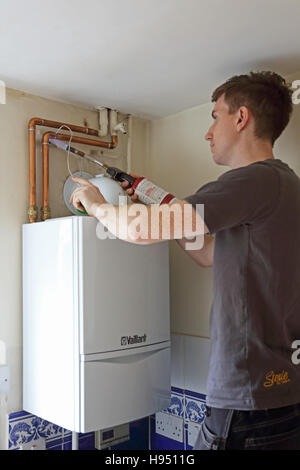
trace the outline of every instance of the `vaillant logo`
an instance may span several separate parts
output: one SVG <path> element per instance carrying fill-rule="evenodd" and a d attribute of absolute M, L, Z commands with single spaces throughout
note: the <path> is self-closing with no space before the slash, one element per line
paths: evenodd
<path fill-rule="evenodd" d="M 146 334 L 145 334 L 141 336 L 137 335 L 131 336 L 122 336 L 121 339 L 121 345 L 124 346 L 138 343 L 145 342 L 146 342 Z"/>

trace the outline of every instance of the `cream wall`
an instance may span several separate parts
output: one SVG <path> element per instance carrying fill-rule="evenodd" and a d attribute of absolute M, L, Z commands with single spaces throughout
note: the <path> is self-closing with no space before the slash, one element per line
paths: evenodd
<path fill-rule="evenodd" d="M 150 167 L 153 173 L 153 178 L 170 192 L 180 199 L 191 194 L 208 181 L 214 179 L 217 173 L 221 175 L 221 170 L 214 167 L 204 136 L 209 126 L 211 104 L 205 104 L 151 123 L 150 158 Z M 191 335 L 209 336 L 208 313 L 212 289 L 212 268 L 201 269 L 178 245 L 176 241 L 171 241 L 170 248 L 171 271 L 170 275 L 171 283 L 170 297 L 171 301 L 171 328 L 173 333 L 181 333 Z"/>
<path fill-rule="evenodd" d="M 21 285 L 22 281 L 21 264 L 21 230 L 22 224 L 27 222 L 28 196 L 28 148 L 27 125 L 30 118 L 39 117 L 98 129 L 98 117 L 95 111 L 49 100 L 14 90 L 8 89 L 6 93 L 6 104 L 0 104 L 0 168 L 1 226 L 0 235 L 1 257 L 1 273 L 0 292 L 1 298 L 0 321 L 0 365 L 7 363 L 10 369 L 10 391 L 8 395 L 0 394 L 0 449 L 6 448 L 7 442 L 7 412 L 22 410 L 22 304 Z M 52 217 L 71 215 L 63 202 L 62 194 L 64 182 L 69 175 L 65 155 L 62 151 L 54 149 L 50 151 L 50 186 L 49 197 Z M 103 149 L 106 154 L 114 154 L 116 158 L 103 157 L 104 162 L 127 169 L 127 136 L 120 135 L 118 148 L 110 151 Z M 43 127 L 37 127 L 37 203 L 39 210 L 41 206 L 41 138 L 43 133 L 50 129 Z M 71 155 L 70 166 L 72 173 L 81 169 L 94 175 L 101 172 L 95 165 L 75 159 Z M 99 157 L 102 150 L 76 144 L 76 147 L 83 148 Z"/>
<path fill-rule="evenodd" d="M 211 123 L 211 111 L 214 103 L 207 103 L 165 118 L 151 121 L 148 132 L 149 150 L 144 166 L 136 165 L 145 174 L 177 197 L 182 198 L 194 192 L 204 184 L 215 179 L 230 168 L 216 165 L 212 159 L 209 146 L 204 137 Z M 212 298 L 212 268 L 200 268 L 173 240 L 170 244 L 171 282 L 171 325 L 173 333 L 203 337 L 209 337 L 209 315 Z M 300 174 L 300 105 L 294 105 L 293 115 L 289 125 L 275 144 L 274 149 L 275 157 L 287 162 L 299 176 Z M 290 82 L 300 78 L 300 72 L 285 78 Z M 132 168 L 136 163 L 132 161 Z"/>

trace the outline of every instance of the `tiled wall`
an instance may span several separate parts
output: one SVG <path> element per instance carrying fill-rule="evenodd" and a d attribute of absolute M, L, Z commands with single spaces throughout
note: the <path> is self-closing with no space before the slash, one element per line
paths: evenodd
<path fill-rule="evenodd" d="M 171 400 L 171 406 L 162 412 L 168 414 L 175 416 L 182 420 L 184 433 L 183 431 L 181 442 L 162 436 L 156 432 L 155 419 L 155 414 L 150 417 L 151 437 L 151 449 L 156 450 L 189 450 L 193 448 L 193 434 L 202 422 L 205 416 L 206 411 L 205 404 L 205 396 L 191 391 L 178 389 L 172 387 Z M 41 438 L 45 439 L 46 446 L 46 450 L 72 450 L 72 432 L 24 411 L 20 411 L 9 414 L 9 441 L 8 446 L 9 450 L 21 450 L 27 445 L 34 444 L 37 439 Z M 112 450 L 147 450 L 149 441 L 148 436 L 148 417 L 140 420 L 130 423 L 130 441 L 125 442 L 117 446 L 111 447 Z M 94 439 L 94 432 L 79 435 L 78 441 L 80 450 L 95 450 Z"/>
<path fill-rule="evenodd" d="M 182 420 L 183 430 L 181 441 L 169 438 L 156 433 L 155 419 L 155 415 L 151 416 L 151 450 L 192 450 L 195 439 L 195 435 L 199 430 L 201 424 L 204 419 L 206 414 L 205 399 L 205 395 L 200 394 L 192 391 L 179 389 L 172 387 L 171 400 L 171 407 L 164 411 L 165 413 L 177 416 Z"/>
<path fill-rule="evenodd" d="M 24 411 L 10 413 L 8 417 L 9 431 L 9 435 L 8 450 L 21 450 L 29 447 L 35 443 L 39 438 L 45 439 L 46 446 L 46 450 L 72 450 L 72 432 Z M 148 448 L 148 417 L 140 420 L 130 423 L 130 441 L 125 442 L 119 446 L 111 447 L 111 449 L 143 450 Z M 79 450 L 95 450 L 95 435 L 93 431 L 85 434 L 79 434 L 78 439 L 78 444 Z"/>
<path fill-rule="evenodd" d="M 9 431 L 9 440 L 8 447 L 11 451 L 12 449 L 21 450 L 24 445 L 32 443 L 34 446 L 34 442 L 40 438 L 44 438 L 46 441 L 46 448 L 57 449 L 69 449 L 72 442 L 72 433 L 58 426 L 24 411 L 20 411 L 18 412 L 10 413 L 8 417 Z"/>
<path fill-rule="evenodd" d="M 165 413 L 179 417 L 182 421 L 183 432 L 181 440 L 174 440 L 156 433 L 156 425 L 155 414 L 151 418 L 151 449 L 156 450 L 192 450 L 196 436 L 205 417 L 206 413 L 205 400 L 206 402 L 206 380 L 208 371 L 210 342 L 209 338 L 204 338 L 173 334 L 171 337 L 171 382 L 172 386 L 171 395 L 171 405 L 167 410 L 163 410 Z"/>
<path fill-rule="evenodd" d="M 145 450 L 149 448 L 149 418 L 151 431 L 150 444 L 152 450 L 189 450 L 193 448 L 193 442 L 206 413 L 205 402 L 205 385 L 208 366 L 209 346 L 209 339 L 179 335 L 171 335 L 171 380 L 172 386 L 170 407 L 162 412 L 178 418 L 183 428 L 182 438 L 177 441 L 156 433 L 156 422 L 155 415 L 130 423 L 130 440 L 117 446 L 111 447 L 112 450 Z M 8 419 L 9 429 L 9 436 L 8 449 L 19 449 L 26 444 L 32 443 L 41 437 L 45 439 L 47 450 L 72 450 L 72 433 L 67 430 L 24 411 L 9 413 Z M 79 435 L 79 449 L 94 449 L 94 432 Z"/>

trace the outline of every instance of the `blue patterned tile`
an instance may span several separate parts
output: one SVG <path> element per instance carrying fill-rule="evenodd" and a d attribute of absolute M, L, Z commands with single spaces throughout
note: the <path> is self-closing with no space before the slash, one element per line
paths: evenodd
<path fill-rule="evenodd" d="M 9 425 L 9 439 L 8 448 L 12 450 L 16 450 L 24 444 L 32 443 L 39 438 L 45 438 L 46 450 L 67 450 L 72 448 L 72 432 L 52 423 L 24 411 L 9 413 L 8 419 Z M 82 434 L 79 434 L 79 448 L 90 449 L 94 449 L 94 433 L 86 433 Z"/>
<path fill-rule="evenodd" d="M 195 399 L 200 400 L 205 402 L 206 400 L 206 395 L 196 392 L 185 389 L 183 393 L 188 396 L 190 397 L 194 397 Z"/>
<path fill-rule="evenodd" d="M 171 393 L 171 403 L 169 407 L 161 411 L 172 414 L 177 416 L 184 417 L 184 399 L 183 390 L 174 387 L 174 389 L 172 386 Z"/>
<path fill-rule="evenodd" d="M 24 411 L 18 411 L 9 414 L 8 418 L 9 424 L 9 450 L 18 450 L 24 443 L 34 443 L 34 439 L 45 438 L 46 450 L 72 450 L 72 432 Z M 144 450 L 148 448 L 148 417 L 130 423 L 130 440 L 114 447 L 117 449 L 142 449 Z M 86 433 L 79 433 L 78 438 L 78 446 L 80 450 L 95 450 L 95 435 L 93 431 Z"/>
<path fill-rule="evenodd" d="M 204 395 L 196 394 L 195 392 L 185 391 L 185 416 L 184 414 L 185 421 L 192 421 L 202 423 L 206 415 L 205 397 Z"/>
<path fill-rule="evenodd" d="M 9 425 L 9 438 L 8 449 L 14 449 L 26 443 L 34 442 L 36 439 L 43 438 L 46 440 L 56 439 L 61 436 L 62 428 L 56 425 L 24 411 L 10 413 L 8 417 Z"/>
<path fill-rule="evenodd" d="M 184 394 L 184 390 L 180 388 L 176 387 L 171 386 L 173 387 L 171 387 L 171 392 L 172 392 L 180 394 Z"/>
<path fill-rule="evenodd" d="M 9 421 L 13 421 L 18 420 L 25 417 L 26 419 L 28 416 L 32 416 L 27 412 L 23 410 L 20 411 L 12 412 L 8 415 Z"/>

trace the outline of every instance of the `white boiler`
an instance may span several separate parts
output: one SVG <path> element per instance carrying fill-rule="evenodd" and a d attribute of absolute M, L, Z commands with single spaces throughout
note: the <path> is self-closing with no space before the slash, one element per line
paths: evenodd
<path fill-rule="evenodd" d="M 93 431 L 132 421 L 168 407 L 170 403 L 170 342 L 168 241 L 149 245 L 137 245 L 117 239 L 99 239 L 96 234 L 97 222 L 93 217 L 70 216 L 29 224 L 23 224 L 23 409 L 42 418 L 72 431 L 81 432 Z"/>

